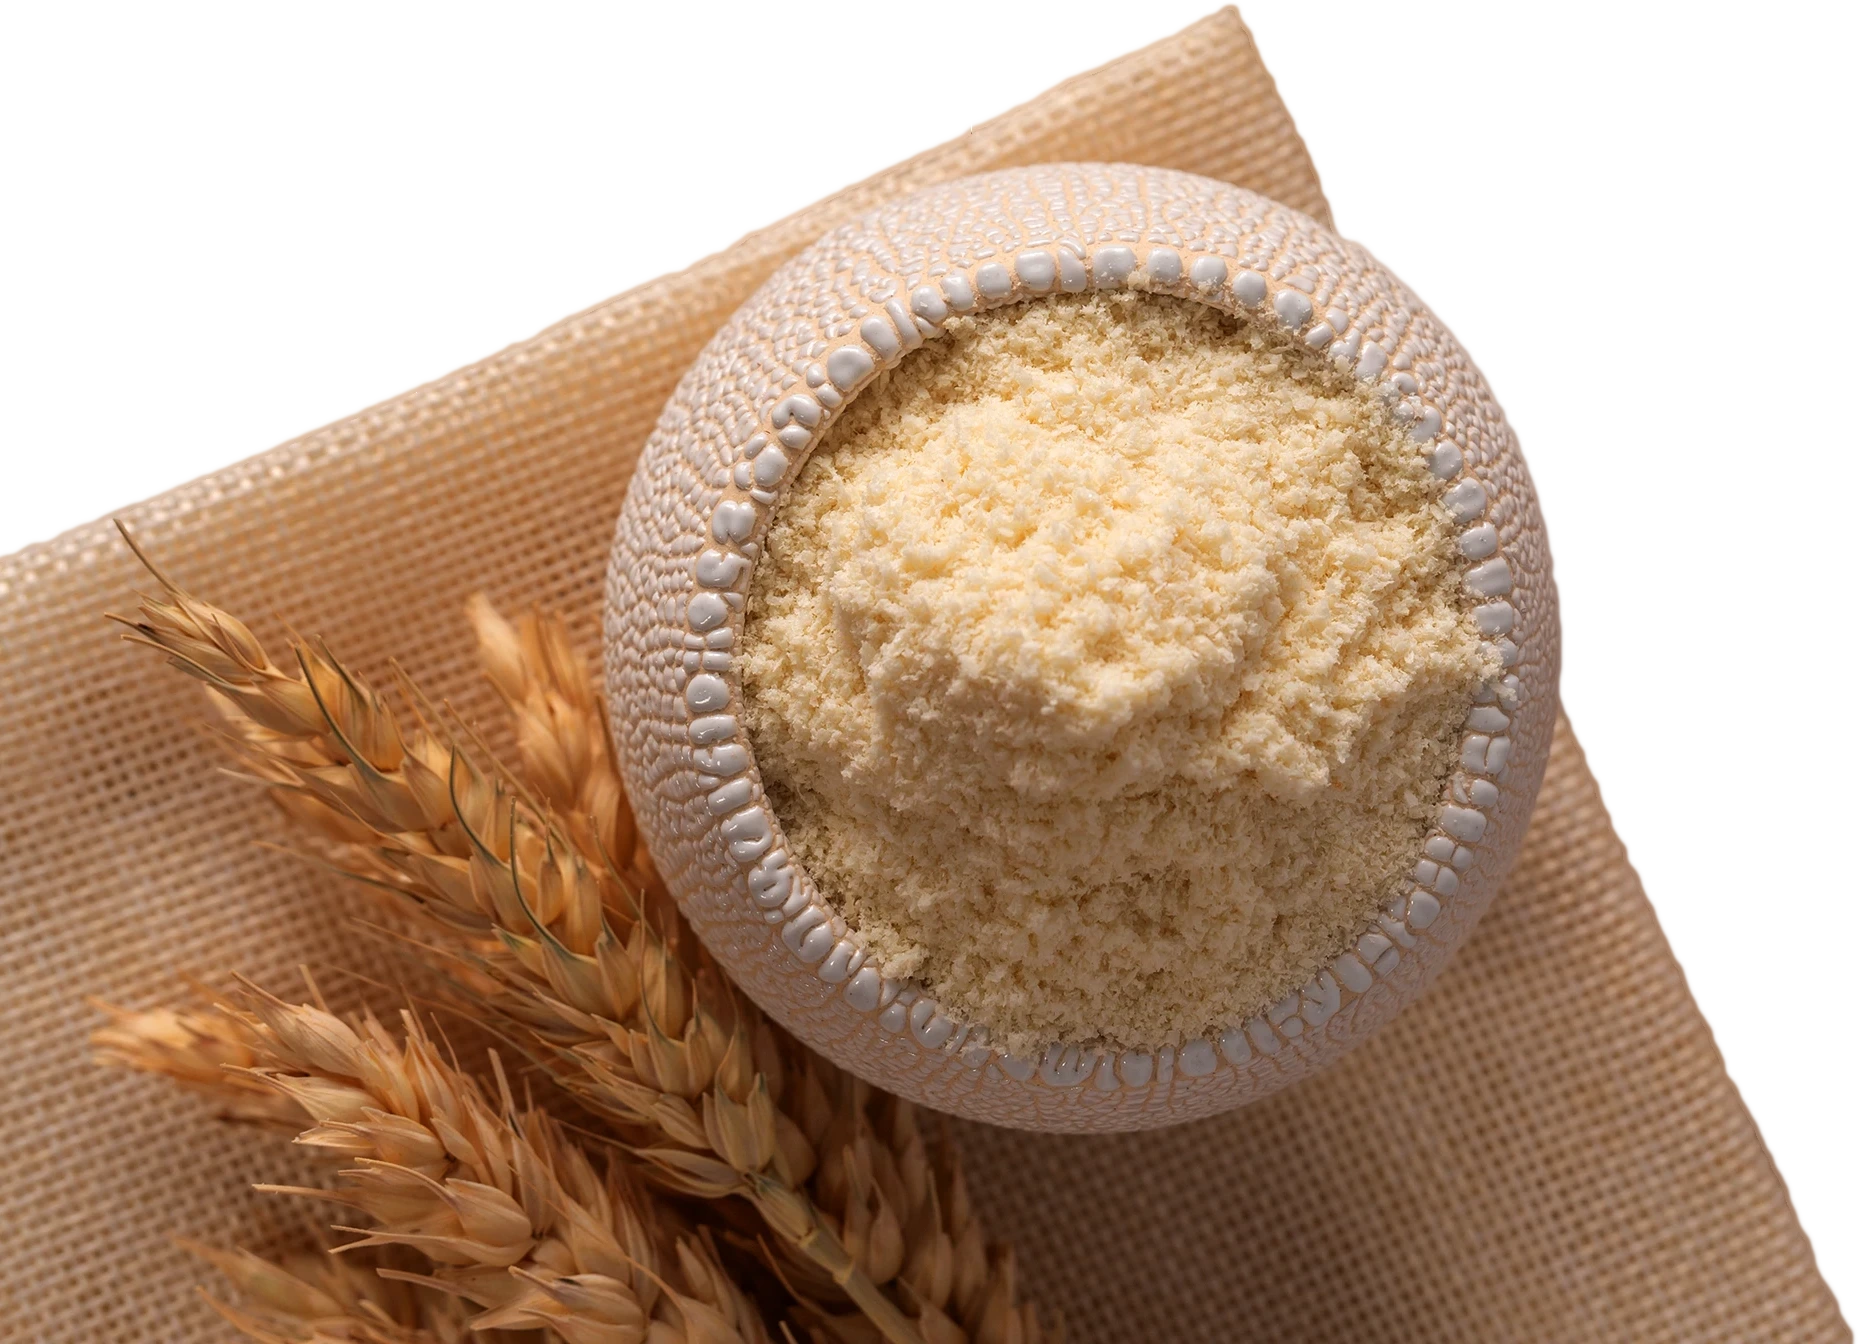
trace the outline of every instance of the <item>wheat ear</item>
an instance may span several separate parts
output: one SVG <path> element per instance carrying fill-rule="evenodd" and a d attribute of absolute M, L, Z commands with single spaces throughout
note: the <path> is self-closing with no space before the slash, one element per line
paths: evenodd
<path fill-rule="evenodd" d="M 918 1324 L 934 1343 L 1021 1341 L 1057 1340 L 1056 1332 L 1041 1331 L 1034 1307 L 1016 1300 L 1016 1268 L 1008 1249 L 990 1251 L 950 1144 L 928 1142 L 914 1106 L 848 1076 L 778 1032 L 778 1053 L 794 1084 L 775 1093 L 784 1110 L 793 1116 L 816 1154 L 804 1187 L 817 1205 L 831 1216 L 871 1279 L 880 1284 L 898 1281 L 918 1313 Z M 625 798 L 610 753 L 597 676 L 574 653 L 568 630 L 559 617 L 534 610 L 512 624 L 481 594 L 466 605 L 484 671 L 510 707 L 526 776 L 546 780 L 548 796 L 563 807 L 577 800 Z M 803 1263 L 789 1267 L 792 1278 L 814 1295 L 825 1295 L 830 1287 L 810 1278 Z M 648 861 L 634 865 L 668 905 Z M 614 833 L 633 833 L 629 811 Z"/>
<path fill-rule="evenodd" d="M 659 887 L 647 850 L 638 836 L 631 807 L 612 755 L 601 695 L 574 649 L 565 623 L 555 616 L 533 610 L 514 623 L 504 618 L 481 592 L 468 600 L 465 612 L 476 636 L 480 666 L 509 709 L 521 778 L 568 824 L 583 852 L 607 854 L 641 890 Z"/>
<path fill-rule="evenodd" d="M 154 1014 L 112 1022 L 112 1060 L 199 1086 L 222 1042 L 235 1039 L 254 1063 L 221 1085 L 237 1091 L 250 1079 L 293 1104 L 308 1123 L 296 1142 L 347 1164 L 332 1188 L 260 1186 L 261 1190 L 333 1201 L 369 1218 L 371 1227 L 337 1227 L 360 1237 L 341 1249 L 403 1247 L 428 1259 L 430 1273 L 382 1271 L 383 1275 L 456 1296 L 485 1309 L 468 1323 L 473 1330 L 546 1328 L 578 1344 L 769 1344 L 770 1337 L 754 1306 L 715 1259 L 706 1240 L 677 1232 L 667 1213 L 613 1164 L 602 1175 L 587 1152 L 542 1111 L 518 1109 L 500 1077 L 496 1096 L 447 1061 L 409 1013 L 397 1038 L 372 1017 L 341 1018 L 316 1005 L 291 1004 L 249 986 L 244 1008 L 220 1005 L 213 1056 L 193 1060 L 165 1033 L 150 1050 L 123 1044 L 145 1024 L 163 1025 Z"/>
<path fill-rule="evenodd" d="M 181 1008 L 159 1008 L 135 1012 L 93 997 L 87 1002 L 108 1017 L 108 1024 L 91 1032 L 94 1061 L 167 1077 L 193 1093 L 203 1096 L 223 1119 L 300 1129 L 301 1111 L 294 1102 L 251 1072 L 260 1062 L 247 1031 L 220 1012 Z"/>
<path fill-rule="evenodd" d="M 223 1319 L 256 1344 L 457 1344 L 501 1336 L 474 1335 L 458 1298 L 423 1286 L 382 1279 L 372 1268 L 348 1258 L 310 1252 L 281 1261 L 268 1260 L 244 1249 L 227 1250 L 180 1238 L 179 1245 L 218 1270 L 242 1300 L 236 1306 L 201 1288 L 201 1296 Z"/>
<path fill-rule="evenodd" d="M 351 871 L 397 898 L 440 930 L 474 940 L 467 986 L 486 1007 L 535 1033 L 541 1062 L 591 1106 L 608 1116 L 667 1187 L 701 1198 L 745 1197 L 796 1261 L 805 1290 L 849 1302 L 893 1344 L 1042 1339 L 1035 1311 L 1017 1300 L 1010 1254 L 988 1255 L 954 1167 L 914 1182 L 921 1195 L 906 1203 L 868 1142 L 861 1158 L 856 1136 L 868 1127 L 860 1104 L 838 1128 L 815 1123 L 819 1138 L 847 1137 L 850 1156 L 830 1146 L 821 1157 L 783 1099 L 784 1055 L 798 1059 L 802 1076 L 833 1077 L 824 1064 L 788 1047 L 678 940 L 675 920 L 648 917 L 666 904 L 654 881 L 639 895 L 611 861 L 584 853 L 554 812 L 514 794 L 422 719 L 404 734 L 388 704 L 320 647 L 294 641 L 297 674 L 276 667 L 241 622 L 185 593 L 151 565 L 165 596 L 144 601 L 133 638 L 156 647 L 216 692 L 235 720 L 245 763 L 296 819 L 340 846 Z M 809 1184 L 809 1176 L 843 1169 L 846 1179 Z M 830 1100 L 844 1093 L 823 1083 L 813 1090 Z M 551 732 L 573 720 L 551 714 Z"/>

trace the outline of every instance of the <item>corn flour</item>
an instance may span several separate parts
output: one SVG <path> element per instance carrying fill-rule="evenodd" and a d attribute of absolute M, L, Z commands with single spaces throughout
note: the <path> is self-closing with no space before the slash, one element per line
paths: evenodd
<path fill-rule="evenodd" d="M 1289 338 L 1179 299 L 1119 292 L 1049 299 L 960 320 L 862 393 L 830 431 L 780 505 L 753 582 L 741 655 L 746 717 L 764 784 L 793 851 L 891 976 L 917 976 L 940 1002 L 1017 1052 L 1060 1041 L 1155 1049 L 1234 1024 L 1282 997 L 1338 955 L 1400 886 L 1439 804 L 1472 694 L 1493 673 L 1461 592 L 1462 565 L 1434 477 L 1375 394 Z"/>

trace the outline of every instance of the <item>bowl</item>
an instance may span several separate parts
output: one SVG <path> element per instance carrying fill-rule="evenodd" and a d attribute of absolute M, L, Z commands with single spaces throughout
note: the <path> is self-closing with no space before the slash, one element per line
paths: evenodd
<path fill-rule="evenodd" d="M 671 894 L 721 966 L 772 1018 L 841 1067 L 908 1099 L 971 1119 L 1046 1131 L 1117 1131 L 1198 1119 L 1265 1096 L 1337 1060 L 1420 994 L 1470 932 L 1515 858 L 1542 775 L 1557 712 L 1559 631 L 1549 552 L 1533 489 L 1514 436 L 1480 374 L 1442 323 L 1370 254 L 1302 214 L 1239 187 L 1179 172 L 1121 164 L 1048 164 L 956 180 L 895 201 L 837 229 L 779 269 L 710 341 L 678 386 L 644 449 L 620 516 L 608 571 L 605 631 L 609 704 L 618 759 L 642 829 Z M 867 384 L 937 337 L 950 317 L 1097 289 L 1132 288 L 1206 304 L 1245 322 L 1272 324 L 1383 395 L 1432 474 L 1456 529 L 1473 618 L 1503 672 L 1466 715 L 1455 770 L 1400 893 L 1330 963 L 1281 1000 L 1198 1039 L 1151 1051 L 1060 1044 L 1015 1056 L 990 1043 L 985 1023 L 963 1021 L 920 984 L 886 978 L 868 963 L 862 940 L 794 855 L 762 787 L 735 666 L 751 579 L 771 519 L 814 445 Z"/>

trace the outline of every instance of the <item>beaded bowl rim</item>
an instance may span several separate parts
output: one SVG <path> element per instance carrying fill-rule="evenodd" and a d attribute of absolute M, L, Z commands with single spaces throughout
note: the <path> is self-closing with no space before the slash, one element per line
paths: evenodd
<path fill-rule="evenodd" d="M 1309 278 L 1292 268 L 1238 266 L 1236 257 L 1203 248 L 1133 238 L 1078 246 L 1056 239 L 934 274 L 854 318 L 788 385 L 772 388 L 753 408 L 755 428 L 735 449 L 728 483 L 702 521 L 705 547 L 690 566 L 692 588 L 684 605 L 681 674 L 690 762 L 701 784 L 690 803 L 698 829 L 715 833 L 743 878 L 742 895 L 776 936 L 769 945 L 789 975 L 802 976 L 906 1046 L 1029 1091 L 1169 1094 L 1226 1070 L 1242 1073 L 1292 1061 L 1299 1040 L 1386 989 L 1394 994 L 1372 1016 L 1387 1015 L 1412 998 L 1468 931 L 1467 923 L 1435 957 L 1411 956 L 1466 886 L 1493 888 L 1512 853 L 1491 855 L 1485 845 L 1489 814 L 1517 775 L 1529 804 L 1544 760 L 1514 772 L 1510 728 L 1522 686 L 1514 669 L 1528 623 L 1510 600 L 1516 575 L 1490 512 L 1491 494 L 1467 467 L 1437 397 L 1427 398 L 1407 354 L 1386 349 L 1342 300 L 1318 309 Z M 777 507 L 829 426 L 867 385 L 939 334 L 949 319 L 1092 290 L 1133 290 L 1202 303 L 1242 323 L 1265 322 L 1344 368 L 1388 402 L 1443 491 L 1440 500 L 1453 522 L 1474 621 L 1504 672 L 1478 693 L 1459 736 L 1457 766 L 1402 890 L 1329 965 L 1266 1009 L 1180 1046 L 1137 1050 L 1053 1043 L 1034 1058 L 1017 1057 L 989 1044 L 984 1026 L 960 1021 L 917 982 L 889 980 L 867 963 L 863 942 L 790 851 L 778 816 L 764 794 L 748 733 L 730 710 L 743 696 L 731 656 L 746 620 L 746 591 Z M 1317 223 L 1249 192 L 1166 170 L 1110 165 L 1045 165 L 1044 172 L 1104 170 L 1200 183 L 1294 216 L 1320 240 L 1334 237 Z M 828 1056 L 879 1084 L 946 1108 L 959 1100 L 910 1088 L 906 1072 L 875 1068 L 859 1053 L 818 1044 Z M 1006 170 L 919 192 L 896 206 L 975 183 L 1023 184 L 1031 170 Z M 1110 1108 L 1116 1122 L 1034 1127 L 1122 1128 L 1158 1122 L 1139 1108 Z M 798 272 L 843 230 L 829 234 L 776 273 Z M 1029 1123 L 1014 1107 L 987 1106 L 974 1114 L 1006 1123 Z M 1556 617 L 1551 586 L 1536 617 L 1554 643 Z M 1382 266 L 1370 264 L 1375 278 L 1425 311 Z M 751 298 L 724 332 L 755 305 Z"/>

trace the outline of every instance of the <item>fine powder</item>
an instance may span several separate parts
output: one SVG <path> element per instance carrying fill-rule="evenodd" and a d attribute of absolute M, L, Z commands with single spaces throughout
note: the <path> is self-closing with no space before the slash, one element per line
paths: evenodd
<path fill-rule="evenodd" d="M 1286 337 L 1185 301 L 1128 293 L 1044 300 L 958 321 L 862 393 L 833 427 L 777 510 L 753 584 L 741 659 L 747 721 L 765 788 L 795 853 L 889 976 L 914 976 L 940 1001 L 1014 1052 L 1060 1041 L 1155 1049 L 1231 1025 L 1281 998 L 1337 956 L 1399 888 L 1441 800 L 1469 703 L 1495 670 L 1468 614 L 1455 538 L 1435 481 L 1400 424 L 1367 388 Z"/>

